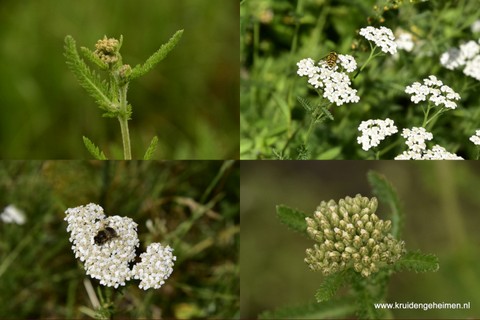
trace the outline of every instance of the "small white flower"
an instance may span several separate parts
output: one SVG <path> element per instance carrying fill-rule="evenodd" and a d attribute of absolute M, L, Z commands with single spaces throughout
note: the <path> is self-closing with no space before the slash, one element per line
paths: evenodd
<path fill-rule="evenodd" d="M 402 136 L 406 139 L 406 143 L 408 147 L 408 150 L 399 155 L 394 158 L 396 160 L 462 160 L 462 158 L 453 153 L 446 151 L 446 149 L 436 144 L 432 149 L 427 149 L 425 141 L 433 140 L 433 135 L 422 127 L 414 127 L 411 129 L 403 128 Z"/>
<path fill-rule="evenodd" d="M 172 253 L 173 249 L 168 246 L 164 247 L 159 243 L 153 243 L 147 247 L 147 252 L 140 254 L 141 261 L 135 265 L 132 270 L 133 278 L 142 280 L 139 285 L 140 289 L 146 290 L 150 288 L 158 289 L 164 284 L 173 271 L 174 262 L 176 258 Z"/>
<path fill-rule="evenodd" d="M 397 37 L 395 40 L 398 49 L 408 51 L 406 52 L 411 52 L 413 49 L 414 45 L 413 38 L 412 34 L 411 34 L 407 32 L 401 32 Z"/>
<path fill-rule="evenodd" d="M 392 135 L 398 131 L 397 127 L 394 124 L 393 120 L 388 118 L 384 120 L 379 119 L 375 120 L 370 119 L 366 121 L 362 121 L 358 128 L 358 130 L 362 132 L 361 136 L 357 137 L 357 142 L 362 145 L 362 149 L 366 151 L 373 147 L 379 146 L 377 145 L 388 136 Z"/>
<path fill-rule="evenodd" d="M 11 204 L 4 208 L 4 210 L 0 215 L 0 220 L 1 220 L 5 223 L 14 223 L 19 225 L 23 225 L 26 221 L 25 214 L 22 210 L 18 209 L 15 205 Z"/>
<path fill-rule="evenodd" d="M 465 59 L 458 48 L 450 48 L 448 51 L 443 53 L 440 58 L 440 63 L 445 67 L 450 70 L 453 70 L 465 64 Z"/>
<path fill-rule="evenodd" d="M 421 101 L 426 101 L 427 99 L 432 102 L 437 106 L 444 104 L 445 108 L 454 109 L 458 106 L 453 100 L 460 100 L 460 95 L 452 89 L 434 76 L 430 74 L 429 78 L 423 80 L 424 84 L 418 83 L 420 82 L 415 82 L 411 85 L 406 87 L 405 92 L 411 95 L 411 101 L 417 104 Z"/>
<path fill-rule="evenodd" d="M 397 46 L 394 35 L 391 29 L 382 26 L 379 28 L 375 28 L 371 26 L 366 27 L 360 30 L 359 34 L 363 36 L 368 40 L 373 42 L 380 47 L 383 52 L 393 54 L 397 53 Z"/>
<path fill-rule="evenodd" d="M 477 20 L 473 22 L 470 28 L 471 28 L 472 33 L 480 33 L 480 20 Z"/>
<path fill-rule="evenodd" d="M 340 62 L 340 63 L 345 70 L 346 72 L 350 73 L 356 70 L 357 66 L 357 64 L 353 56 L 349 55 L 338 54 L 338 58 Z"/>
<path fill-rule="evenodd" d="M 298 68 L 297 73 L 300 76 L 306 76 L 311 77 L 318 71 L 318 67 L 315 66 L 315 64 L 314 60 L 310 58 L 300 60 L 297 64 Z"/>
<path fill-rule="evenodd" d="M 476 130 L 476 133 L 469 138 L 469 140 L 473 142 L 476 145 L 480 146 L 480 130 Z"/>
<path fill-rule="evenodd" d="M 350 87 L 351 83 L 350 79 L 346 73 L 337 71 L 338 67 L 330 68 L 323 59 L 316 66 L 311 58 L 306 58 L 297 63 L 298 69 L 297 74 L 308 77 L 308 83 L 317 89 L 322 88 L 323 92 L 323 97 L 339 106 L 345 103 L 354 103 L 358 102 L 360 98 L 357 95 L 357 90 Z M 348 70 L 355 70 L 356 64 L 351 56 L 343 56 L 341 61 L 342 67 Z"/>
<path fill-rule="evenodd" d="M 475 78 L 475 79 L 480 81 L 480 55 L 477 55 L 476 57 L 466 63 L 466 65 L 463 71 L 465 75 Z"/>
<path fill-rule="evenodd" d="M 460 45 L 460 49 L 461 55 L 466 59 L 464 60 L 469 60 L 476 56 L 477 56 L 480 51 L 480 47 L 478 43 L 472 40 Z"/>

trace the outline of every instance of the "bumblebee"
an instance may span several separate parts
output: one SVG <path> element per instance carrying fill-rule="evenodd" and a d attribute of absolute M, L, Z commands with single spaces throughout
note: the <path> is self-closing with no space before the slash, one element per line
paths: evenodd
<path fill-rule="evenodd" d="M 338 59 L 338 55 L 336 52 L 332 51 L 324 58 L 324 59 L 328 67 L 332 69 L 335 67 Z"/>
<path fill-rule="evenodd" d="M 94 238 L 95 245 L 96 244 L 101 246 L 110 240 L 119 236 L 117 235 L 116 231 L 113 228 L 109 227 L 105 227 L 104 229 L 99 230 L 97 234 Z"/>

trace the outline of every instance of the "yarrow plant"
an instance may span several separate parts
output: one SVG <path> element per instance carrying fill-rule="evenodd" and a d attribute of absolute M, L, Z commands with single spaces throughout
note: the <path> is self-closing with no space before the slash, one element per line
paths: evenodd
<path fill-rule="evenodd" d="M 67 230 L 70 234 L 70 240 L 75 257 L 83 263 L 87 274 L 93 278 L 99 280 L 101 285 L 118 288 L 126 285 L 126 281 L 133 279 L 140 279 L 140 288 L 145 290 L 151 288 L 157 289 L 161 287 L 173 271 L 173 266 L 176 259 L 171 248 L 154 242 L 148 246 L 146 253 L 141 254 L 142 261 L 130 267 L 136 256 L 135 250 L 140 245 L 137 233 L 137 225 L 131 218 L 116 216 L 106 216 L 101 206 L 91 203 L 87 205 L 66 209 Z"/>
<path fill-rule="evenodd" d="M 315 242 L 312 248 L 306 249 L 306 256 L 304 260 L 311 270 L 320 272 L 325 276 L 315 296 L 319 306 L 308 304 L 308 308 L 313 315 L 316 310 L 324 314 L 330 314 L 326 310 L 343 310 L 341 314 L 334 313 L 340 318 L 350 318 L 353 314 L 362 319 L 377 319 L 392 318 L 384 310 L 376 309 L 373 304 L 383 302 L 386 297 L 388 281 L 393 273 L 406 270 L 418 272 L 437 271 L 439 267 L 437 256 L 429 254 L 424 254 L 418 251 L 407 251 L 405 242 L 400 238 L 404 215 L 395 190 L 385 177 L 375 172 L 368 172 L 368 179 L 379 200 L 391 208 L 391 219 L 383 219 L 377 214 L 378 204 L 377 197 L 365 197 L 359 194 L 338 200 L 322 201 L 312 215 L 281 205 L 277 206 L 277 215 L 282 222 L 292 229 L 306 235 Z M 298 310 L 303 310 L 298 307 L 291 309 L 287 307 L 279 311 L 290 318 L 299 318 Z M 352 287 L 346 296 L 332 299 L 339 288 L 348 285 Z M 262 318 L 277 318 L 275 313 L 264 313 Z M 352 307 L 345 309 L 345 303 Z"/>
<path fill-rule="evenodd" d="M 155 65 L 165 58 L 170 51 L 175 47 L 183 34 L 183 30 L 179 30 L 172 36 L 170 40 L 146 60 L 144 64 L 133 67 L 123 63 L 120 51 L 123 41 L 123 36 L 118 39 L 104 37 L 103 39 L 98 40 L 93 51 L 85 47 L 80 48 L 83 56 L 102 71 L 107 73 L 107 79 L 103 79 L 88 66 L 78 53 L 75 41 L 69 34 L 65 39 L 65 55 L 67 64 L 74 74 L 82 87 L 89 93 L 104 112 L 103 116 L 117 118 L 120 124 L 121 134 L 123 143 L 124 159 L 128 160 L 132 159 L 128 122 L 131 118 L 132 112 L 132 106 L 128 103 L 127 96 L 130 81 L 143 75 L 153 69 Z M 89 152 L 97 159 L 103 160 L 107 159 L 104 153 L 87 138 L 83 137 L 84 143 Z M 145 154 L 144 159 L 151 159 L 159 139 L 155 136 Z"/>

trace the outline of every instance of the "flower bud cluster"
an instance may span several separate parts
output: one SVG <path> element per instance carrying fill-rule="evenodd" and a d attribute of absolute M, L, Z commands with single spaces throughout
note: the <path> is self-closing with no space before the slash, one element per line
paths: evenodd
<path fill-rule="evenodd" d="M 95 45 L 96 49 L 93 53 L 104 62 L 110 65 L 115 63 L 119 60 L 119 56 L 118 52 L 119 48 L 119 40 L 112 38 L 107 38 L 105 35 L 104 38 L 100 40 L 99 39 Z"/>
<path fill-rule="evenodd" d="M 376 198 L 367 198 L 357 194 L 354 198 L 350 197 L 339 200 L 338 204 L 333 200 L 322 202 L 314 214 L 313 218 L 306 217 L 307 231 L 310 237 L 317 242 L 313 248 L 307 249 L 305 261 L 312 270 L 328 275 L 351 268 L 365 277 L 377 272 L 384 266 L 396 262 L 405 251 L 404 242 L 396 240 L 389 232 L 392 224 L 390 220 L 381 220 L 375 213 L 378 203 Z"/>

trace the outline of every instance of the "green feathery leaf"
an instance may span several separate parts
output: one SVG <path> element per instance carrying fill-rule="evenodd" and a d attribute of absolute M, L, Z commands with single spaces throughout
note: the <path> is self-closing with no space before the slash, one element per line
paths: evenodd
<path fill-rule="evenodd" d="M 333 115 L 332 114 L 327 108 L 323 107 L 321 107 L 322 110 L 327 117 L 328 118 L 333 121 L 334 119 Z"/>
<path fill-rule="evenodd" d="M 437 256 L 433 254 L 425 254 L 418 251 L 413 252 L 407 252 L 401 259 L 396 262 L 394 266 L 396 271 L 401 271 L 405 270 L 419 272 L 427 272 L 431 271 L 436 272 L 439 268 L 439 264 Z"/>
<path fill-rule="evenodd" d="M 93 142 L 87 138 L 88 137 L 83 136 L 83 140 L 85 145 L 87 149 L 94 158 L 98 160 L 107 160 L 107 159 L 104 153 L 96 146 L 95 146 Z"/>
<path fill-rule="evenodd" d="M 277 215 L 281 222 L 285 224 L 290 228 L 295 231 L 299 232 L 307 236 L 306 228 L 307 230 L 307 224 L 305 220 L 307 216 L 306 214 L 302 212 L 295 209 L 290 208 L 284 205 L 278 205 L 276 208 Z"/>
<path fill-rule="evenodd" d="M 313 106 L 312 108 L 310 101 L 302 97 L 298 96 L 297 95 L 297 99 L 302 106 L 309 112 L 311 112 L 314 108 Z"/>
<path fill-rule="evenodd" d="M 131 73 L 129 77 L 130 80 L 137 78 L 145 74 L 155 67 L 155 65 L 165 58 L 170 51 L 174 48 L 180 39 L 183 33 L 183 30 L 179 30 L 173 35 L 167 43 L 162 45 L 159 50 L 157 50 L 154 54 L 149 57 L 143 65 L 138 65 L 133 68 Z"/>
<path fill-rule="evenodd" d="M 65 56 L 67 60 L 67 64 L 74 74 L 82 87 L 84 87 L 89 94 L 93 97 L 100 106 L 100 107 L 108 112 L 114 112 L 115 105 L 108 96 L 108 86 L 105 81 L 102 81 L 99 76 L 92 71 L 90 69 L 80 57 L 77 51 L 75 41 L 71 36 L 67 35 L 65 39 Z"/>
<path fill-rule="evenodd" d="M 397 193 L 393 186 L 386 178 L 386 177 L 374 171 L 369 171 L 367 175 L 368 180 L 372 188 L 373 194 L 382 202 L 390 206 L 391 212 L 392 227 L 391 232 L 394 238 L 400 239 L 401 235 L 401 231 L 403 227 L 404 216 Z"/>
<path fill-rule="evenodd" d="M 144 160 L 151 160 L 152 157 L 157 147 L 158 141 L 158 137 L 156 136 L 154 136 L 144 156 Z"/>
<path fill-rule="evenodd" d="M 104 70 L 108 70 L 109 67 L 108 64 L 101 60 L 98 56 L 94 54 L 94 52 L 89 49 L 85 47 L 80 47 L 80 50 L 84 56 L 86 58 L 91 62 L 98 66 L 100 69 Z"/>
<path fill-rule="evenodd" d="M 326 276 L 320 286 L 315 295 L 317 302 L 327 301 L 332 297 L 341 286 L 347 282 L 348 278 L 345 274 L 345 272 L 339 272 Z"/>

